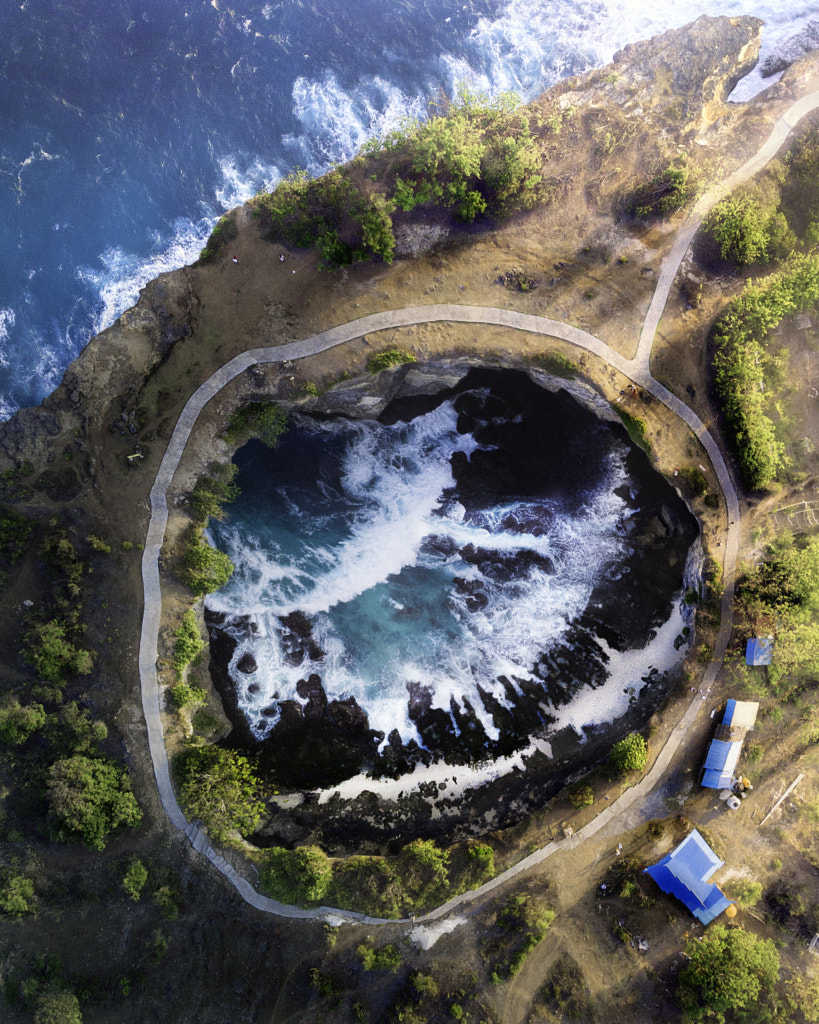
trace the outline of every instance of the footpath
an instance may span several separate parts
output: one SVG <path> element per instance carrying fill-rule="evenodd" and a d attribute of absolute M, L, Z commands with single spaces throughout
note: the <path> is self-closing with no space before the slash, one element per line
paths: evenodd
<path fill-rule="evenodd" d="M 463 894 L 424 915 L 396 922 L 329 907 L 306 909 L 283 904 L 262 895 L 212 847 L 200 825 L 188 822 L 177 802 L 172 783 L 160 712 L 160 690 L 156 671 L 161 610 L 159 559 L 168 521 L 167 493 L 201 410 L 229 382 L 255 364 L 293 361 L 321 353 L 372 332 L 427 323 L 450 322 L 492 325 L 562 340 L 601 358 L 663 404 L 689 426 L 706 449 L 726 501 L 728 524 L 723 567 L 724 588 L 720 629 L 701 689 L 712 687 L 729 643 L 739 532 L 740 508 L 738 493 L 719 447 L 697 414 L 650 375 L 650 357 L 657 329 L 679 267 L 708 211 L 731 190 L 757 173 L 776 155 L 798 122 L 819 106 L 818 89 L 795 103 L 779 118 L 769 138 L 748 161 L 701 197 L 687 220 L 682 224 L 671 250 L 663 262 L 651 303 L 645 317 L 634 357 L 627 360 L 594 335 L 569 324 L 501 308 L 453 304 L 415 306 L 378 312 L 287 345 L 248 350 L 223 365 L 190 396 L 175 426 L 150 495 L 151 513 L 142 561 L 144 607 L 139 656 L 142 701 L 155 777 L 162 806 L 172 824 L 229 880 L 247 903 L 262 911 L 283 917 L 354 922 L 370 925 L 433 922 L 467 903 L 476 903 L 518 875 L 538 866 L 559 849 L 572 850 L 607 826 L 613 825 L 647 797 L 663 779 L 670 763 L 703 703 L 696 693 L 648 773 L 574 835 L 559 842 L 547 844 L 479 888 Z"/>

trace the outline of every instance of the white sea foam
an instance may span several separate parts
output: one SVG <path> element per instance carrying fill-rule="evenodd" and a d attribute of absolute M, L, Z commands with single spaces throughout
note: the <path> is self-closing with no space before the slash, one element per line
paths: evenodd
<path fill-rule="evenodd" d="M 10 308 L 0 308 L 0 365 L 4 367 L 9 365 L 8 347 L 8 342 L 10 338 L 10 332 L 16 322 L 16 316 L 14 310 Z"/>
<path fill-rule="evenodd" d="M 249 637 L 242 623 L 232 630 L 238 642 L 230 669 L 237 684 L 239 704 L 260 739 L 275 725 L 279 700 L 299 700 L 297 685 L 312 672 L 320 674 L 329 699 L 353 696 L 367 712 L 371 727 L 388 735 L 395 728 L 404 740 L 419 739 L 409 713 L 406 690 L 418 684 L 428 692 L 432 706 L 446 712 L 468 701 L 489 737 L 498 739 L 497 729 L 478 692 L 479 686 L 507 706 L 507 693 L 498 677 L 527 678 L 540 653 L 558 640 L 587 604 L 594 585 L 622 553 L 618 525 L 628 510 L 613 489 L 627 480 L 620 449 L 613 451 L 607 479 L 572 508 L 558 502 L 515 503 L 468 516 L 460 503 L 442 497 L 454 483 L 449 462 L 454 450 L 470 452 L 476 444 L 469 435 L 457 435 L 455 412 L 449 402 L 428 415 L 390 429 L 369 422 L 347 426 L 351 439 L 340 468 L 339 481 L 352 515 L 344 537 L 331 542 L 323 533 L 330 514 L 326 508 L 300 507 L 301 491 L 290 499 L 289 514 L 305 533 L 301 554 L 276 542 L 284 525 L 263 541 L 244 528 L 220 529 L 220 539 L 238 568 L 229 587 L 208 599 L 212 609 L 252 617 L 259 630 Z M 484 576 L 480 564 L 465 563 L 456 552 L 469 545 L 512 557 L 528 551 L 549 559 L 554 571 L 539 563 L 506 579 Z M 283 646 L 279 618 L 299 609 L 311 617 L 314 638 L 324 656 L 291 664 Z M 470 608 L 453 577 L 480 583 L 483 606 Z M 546 528 L 537 534 L 507 531 L 506 521 L 530 522 L 541 514 Z M 251 651 L 258 667 L 250 678 L 235 670 L 240 657 Z M 423 574 L 397 584 L 407 566 Z"/>
<path fill-rule="evenodd" d="M 410 939 L 417 948 L 428 951 L 440 938 L 466 923 L 466 918 L 460 917 L 449 917 L 444 920 L 438 921 L 432 924 L 424 925 L 419 925 L 412 929 L 409 934 Z"/>
<path fill-rule="evenodd" d="M 142 288 L 157 276 L 194 262 L 206 243 L 216 221 L 221 214 L 245 202 L 259 191 L 273 186 L 282 177 L 278 168 L 257 159 L 242 167 L 238 160 L 227 158 L 219 161 L 221 180 L 215 190 L 213 203 L 204 205 L 200 219 L 180 218 L 175 221 L 169 236 L 154 235 L 151 252 L 146 256 L 140 256 L 117 247 L 108 248 L 99 257 L 100 266 L 78 268 L 77 275 L 82 282 L 92 287 L 98 298 L 92 333 L 97 333 L 112 325 L 120 315 L 137 302 Z"/>
<path fill-rule="evenodd" d="M 313 173 L 321 173 L 333 164 L 350 159 L 369 138 L 387 133 L 407 117 L 423 117 L 427 113 L 424 97 L 408 95 L 397 86 L 378 76 L 361 79 L 353 89 L 345 90 L 332 72 L 327 72 L 319 79 L 297 78 L 292 91 L 293 112 L 302 126 L 302 132 L 285 136 L 284 142 L 294 152 L 297 162 Z"/>

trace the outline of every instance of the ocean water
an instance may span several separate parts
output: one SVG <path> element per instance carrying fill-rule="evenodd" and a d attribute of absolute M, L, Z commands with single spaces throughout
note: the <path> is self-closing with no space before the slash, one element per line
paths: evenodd
<path fill-rule="evenodd" d="M 40 400 L 58 384 L 64 369 L 92 334 L 108 326 L 138 298 L 139 289 L 156 274 L 195 260 L 216 218 L 298 165 L 317 173 L 352 156 L 362 142 L 408 112 L 423 116 L 431 99 L 464 81 L 493 93 L 510 88 L 529 98 L 563 76 L 606 63 L 620 46 L 706 14 L 755 14 L 765 19 L 764 52 L 816 12 L 812 0 L 442 0 L 80 0 L 23 0 L 0 7 L 0 418 Z M 760 87 L 752 75 L 738 96 Z"/>

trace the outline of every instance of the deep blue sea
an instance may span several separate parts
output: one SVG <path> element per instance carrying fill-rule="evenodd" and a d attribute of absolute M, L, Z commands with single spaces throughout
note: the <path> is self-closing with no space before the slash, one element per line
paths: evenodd
<path fill-rule="evenodd" d="M 816 10 L 811 0 L 396 0 L 14 0 L 0 9 L 0 419 L 50 393 L 91 334 L 105 327 L 137 300 L 140 287 L 158 273 L 194 260 L 216 218 L 298 165 L 318 172 L 353 155 L 362 142 L 408 112 L 423 115 L 431 98 L 463 81 L 490 92 L 512 88 L 528 98 L 565 75 L 607 62 L 620 46 L 706 14 L 754 13 L 766 19 L 765 49 L 789 35 Z"/>

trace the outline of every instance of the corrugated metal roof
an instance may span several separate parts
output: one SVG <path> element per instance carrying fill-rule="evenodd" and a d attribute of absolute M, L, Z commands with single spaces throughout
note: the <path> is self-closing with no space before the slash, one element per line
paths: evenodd
<path fill-rule="evenodd" d="M 748 730 L 753 729 L 759 709 L 759 702 L 745 701 L 737 701 L 730 698 L 727 702 L 725 716 L 723 720 L 725 724 L 734 727 L 743 727 Z"/>
<path fill-rule="evenodd" d="M 702 924 L 708 924 L 732 903 L 715 884 L 708 884 L 708 879 L 723 863 L 710 848 L 698 831 L 694 829 L 679 846 L 656 865 L 645 869 L 664 892 L 676 896 Z"/>

